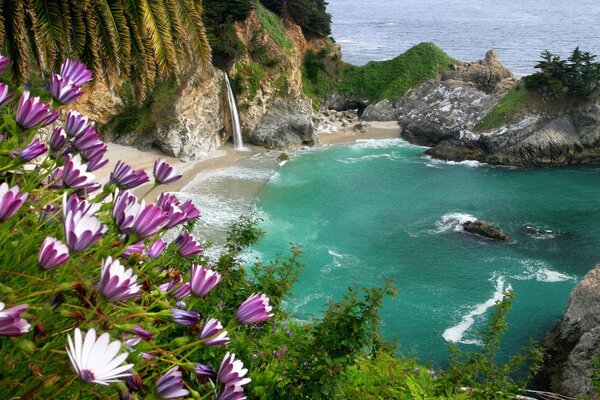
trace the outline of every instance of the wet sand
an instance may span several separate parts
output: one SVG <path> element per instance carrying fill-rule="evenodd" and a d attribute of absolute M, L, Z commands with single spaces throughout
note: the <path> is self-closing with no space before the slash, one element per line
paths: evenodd
<path fill-rule="evenodd" d="M 158 152 L 150 151 L 142 151 L 132 147 L 108 143 L 108 157 L 110 161 L 106 166 L 99 170 L 95 174 L 101 184 L 105 183 L 118 160 L 122 160 L 135 169 L 144 169 L 151 178 L 150 182 L 135 189 L 134 193 L 138 196 L 143 196 L 153 185 L 152 172 L 152 167 L 155 160 L 162 158 L 178 169 L 183 176 L 180 180 L 168 185 L 162 185 L 154 189 L 145 196 L 146 201 L 153 201 L 161 192 L 177 192 L 194 180 L 198 174 L 207 171 L 229 167 L 241 160 L 256 154 L 266 152 L 265 148 L 258 146 L 246 145 L 247 151 L 237 151 L 233 149 L 233 145 L 228 143 L 220 148 L 209 153 L 204 159 L 188 162 L 183 162 L 175 158 L 166 156 Z M 355 133 L 351 127 L 341 127 L 341 125 L 334 125 L 334 133 L 317 133 L 319 138 L 317 146 L 351 143 L 361 140 L 391 138 L 400 137 L 400 129 L 396 121 L 388 122 L 369 122 L 370 126 L 366 133 Z"/>

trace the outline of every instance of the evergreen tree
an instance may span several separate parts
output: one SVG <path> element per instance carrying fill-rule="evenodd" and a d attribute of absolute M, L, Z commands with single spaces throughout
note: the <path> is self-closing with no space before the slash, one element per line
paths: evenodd
<path fill-rule="evenodd" d="M 289 19 L 300 26 L 305 34 L 321 37 L 327 36 L 331 34 L 331 15 L 327 13 L 326 7 L 328 3 L 323 0 L 260 0 L 266 7 L 283 18 Z"/>

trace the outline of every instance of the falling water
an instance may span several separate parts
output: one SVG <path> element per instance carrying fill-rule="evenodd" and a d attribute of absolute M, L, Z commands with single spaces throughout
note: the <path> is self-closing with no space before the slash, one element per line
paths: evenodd
<path fill-rule="evenodd" d="M 228 97 L 233 133 L 234 149 L 237 150 L 245 150 L 241 133 L 241 130 L 236 102 L 230 82 L 227 73 L 224 73 L 226 85 L 227 85 Z"/>

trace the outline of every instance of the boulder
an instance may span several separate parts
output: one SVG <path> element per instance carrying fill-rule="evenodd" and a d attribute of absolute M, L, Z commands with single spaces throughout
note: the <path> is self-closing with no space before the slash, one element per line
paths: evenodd
<path fill-rule="evenodd" d="M 387 99 L 381 101 L 374 104 L 369 105 L 364 111 L 361 117 L 367 121 L 387 121 L 398 120 L 399 112 L 392 101 Z"/>
<path fill-rule="evenodd" d="M 595 399 L 596 394 L 592 382 L 592 375 L 596 368 L 597 358 L 600 354 L 600 265 L 597 265 L 580 281 L 571 293 L 566 311 L 561 321 L 545 338 L 545 344 L 548 356 L 545 365 L 544 375 L 548 379 L 551 389 L 567 396 L 583 396 Z"/>
<path fill-rule="evenodd" d="M 509 235 L 498 228 L 485 221 L 479 220 L 473 221 L 467 221 L 462 225 L 465 232 L 478 235 L 486 238 L 492 240 L 507 242 L 511 240 L 511 238 Z"/>
<path fill-rule="evenodd" d="M 370 128 L 370 124 L 366 123 L 368 122 L 360 121 L 353 126 L 353 131 L 358 134 L 362 134 L 367 133 L 368 129 Z"/>
<path fill-rule="evenodd" d="M 314 127 L 312 119 L 312 110 L 310 101 L 297 99 L 297 100 L 277 98 L 260 120 L 256 127 L 250 134 L 246 136 L 247 140 L 254 144 L 263 146 L 271 149 L 294 150 L 306 145 L 313 145 L 315 140 L 314 133 Z"/>

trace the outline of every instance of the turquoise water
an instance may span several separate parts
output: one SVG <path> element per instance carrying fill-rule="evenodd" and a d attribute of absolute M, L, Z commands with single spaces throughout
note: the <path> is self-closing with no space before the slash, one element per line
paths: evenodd
<path fill-rule="evenodd" d="M 472 161 L 452 165 L 421 157 L 423 149 L 398 139 L 389 139 L 301 152 L 280 169 L 258 196 L 257 207 L 266 219 L 262 226 L 267 235 L 256 248 L 266 259 L 284 250 L 293 242 L 304 246 L 306 269 L 294 290 L 295 298 L 286 305 L 296 318 L 303 319 L 322 310 L 328 298 L 339 298 L 352 283 L 367 286 L 382 284 L 384 275 L 395 278 L 399 291 L 398 297 L 387 301 L 382 315 L 385 335 L 399 343 L 400 352 L 430 361 L 437 366 L 445 365 L 449 340 L 469 347 L 478 346 L 476 333 L 484 324 L 492 305 L 504 289 L 511 288 L 518 294 L 510 314 L 511 334 L 505 340 L 504 355 L 521 349 L 530 338 L 540 338 L 563 314 L 573 285 L 600 259 L 600 201 L 600 168 L 587 166 L 557 169 L 514 169 L 485 166 Z M 514 238 L 511 244 L 497 243 L 462 233 L 456 221 L 474 217 L 487 220 L 507 231 Z M 524 225 L 554 231 L 538 234 L 524 233 Z"/>

